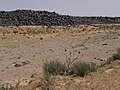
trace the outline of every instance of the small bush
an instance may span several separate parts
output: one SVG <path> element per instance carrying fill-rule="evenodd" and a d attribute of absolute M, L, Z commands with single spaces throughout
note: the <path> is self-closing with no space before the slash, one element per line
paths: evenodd
<path fill-rule="evenodd" d="M 86 75 L 91 72 L 95 71 L 97 68 L 96 64 L 91 63 L 93 64 L 91 64 L 83 62 L 79 62 L 75 63 L 71 66 L 70 71 L 69 75 L 70 74 L 76 74 L 76 75 L 84 77 Z"/>
<path fill-rule="evenodd" d="M 50 61 L 52 62 L 48 62 L 44 63 L 43 70 L 44 76 L 47 81 L 51 75 L 57 75 L 63 73 L 65 68 L 63 64 L 61 62 L 57 61 Z"/>
<path fill-rule="evenodd" d="M 120 48 L 118 48 L 117 51 L 118 54 L 120 54 Z"/>
<path fill-rule="evenodd" d="M 95 63 L 91 63 L 90 66 L 90 72 L 95 72 L 98 68 L 98 67 Z"/>
<path fill-rule="evenodd" d="M 113 56 L 113 60 L 117 60 L 120 59 L 120 54 L 118 53 L 114 54 L 113 54 L 112 58 Z"/>
<path fill-rule="evenodd" d="M 112 57 L 113 59 L 114 60 L 119 60 L 120 58 L 120 47 L 119 49 L 118 47 L 117 52 L 115 55 L 114 53 Z"/>

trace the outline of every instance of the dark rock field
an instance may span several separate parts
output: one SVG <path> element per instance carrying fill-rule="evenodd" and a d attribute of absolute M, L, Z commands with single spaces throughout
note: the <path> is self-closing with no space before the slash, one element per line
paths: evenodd
<path fill-rule="evenodd" d="M 26 10 L 16 10 L 14 11 L 0 11 L 0 26 L 19 26 L 28 25 L 26 26 L 30 25 L 34 25 L 38 26 L 36 25 L 55 26 L 67 26 L 72 25 L 72 26 L 76 25 L 85 24 L 120 24 L 120 17 L 99 17 L 101 16 L 97 17 L 77 17 L 66 15 L 61 15 L 55 12 L 42 11 Z"/>

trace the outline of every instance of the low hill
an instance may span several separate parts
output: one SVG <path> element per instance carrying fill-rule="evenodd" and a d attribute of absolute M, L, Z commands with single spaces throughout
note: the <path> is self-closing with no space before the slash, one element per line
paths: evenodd
<path fill-rule="evenodd" d="M 17 26 L 32 25 L 39 25 L 54 26 L 62 26 L 73 25 L 88 24 L 120 24 L 120 17 L 78 17 L 66 15 L 61 15 L 55 12 L 42 11 L 26 10 L 17 10 L 13 11 L 0 11 L 0 26 Z"/>

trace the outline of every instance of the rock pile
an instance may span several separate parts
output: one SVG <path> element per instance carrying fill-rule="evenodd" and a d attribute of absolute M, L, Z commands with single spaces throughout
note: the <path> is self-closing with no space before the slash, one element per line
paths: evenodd
<path fill-rule="evenodd" d="M 0 26 L 15 26 L 30 25 L 39 25 L 54 26 L 62 26 L 73 25 L 88 24 L 120 24 L 120 17 L 77 17 L 66 15 L 59 15 L 58 13 L 45 11 L 41 11 L 25 10 L 17 10 L 15 11 L 0 11 Z"/>

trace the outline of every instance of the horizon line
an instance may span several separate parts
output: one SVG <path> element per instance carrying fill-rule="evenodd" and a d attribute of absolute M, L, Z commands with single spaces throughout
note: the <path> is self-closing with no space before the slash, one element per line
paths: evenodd
<path fill-rule="evenodd" d="M 2 11 L 9 12 L 19 10 L 24 10 L 28 11 L 26 10 L 37 11 L 41 11 L 54 12 L 60 15 L 67 15 L 77 17 L 120 17 L 120 16 L 116 15 L 118 16 L 113 15 L 115 16 L 111 15 L 74 15 L 65 13 L 61 13 L 54 11 L 43 9 L 39 10 L 41 9 L 27 9 L 23 8 L 19 9 L 18 7 L 18 9 L 4 10 L 0 10 L 0 13 Z"/>

